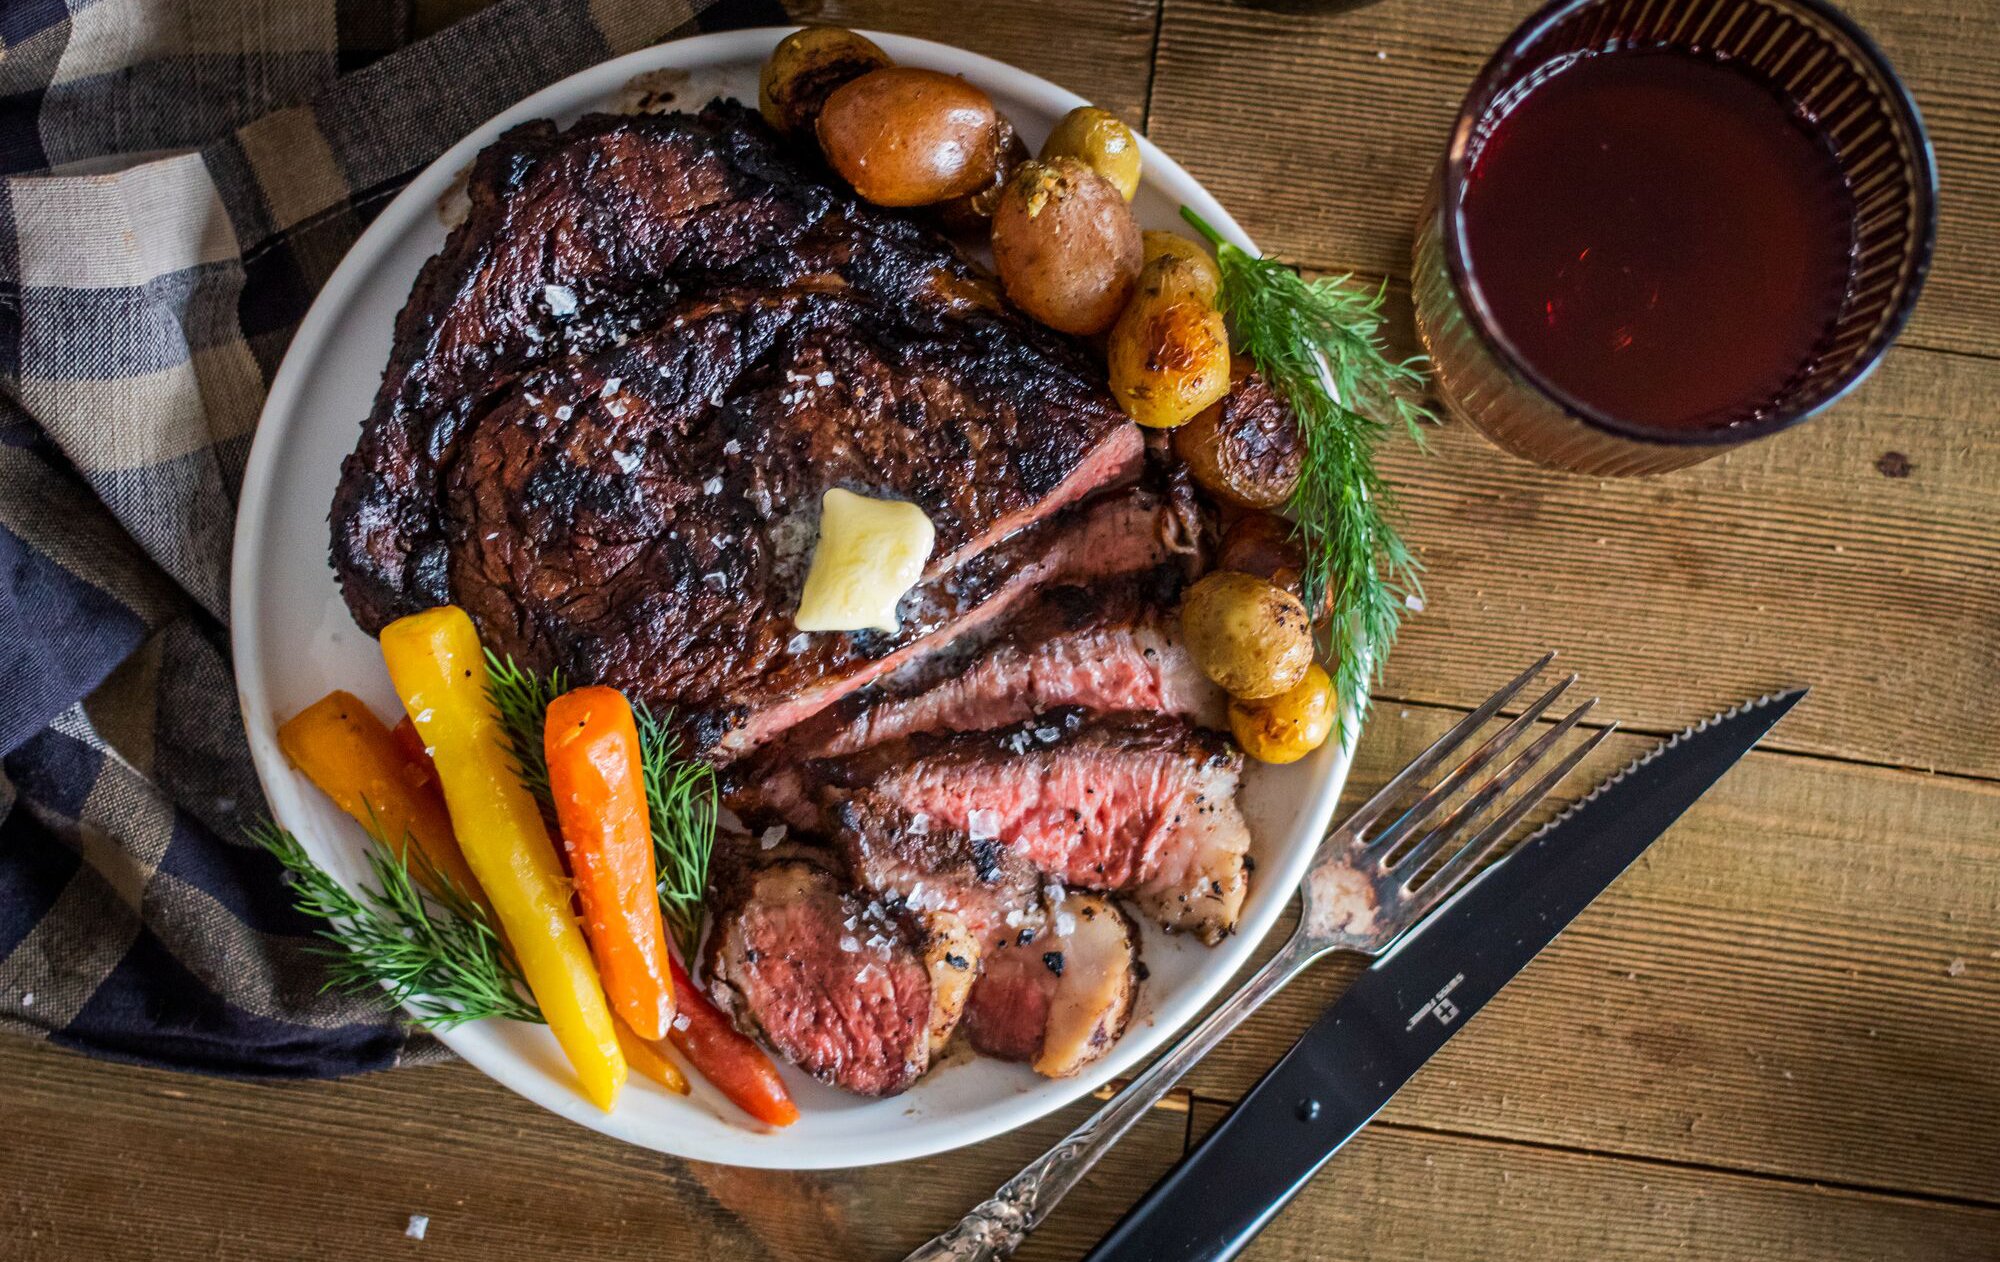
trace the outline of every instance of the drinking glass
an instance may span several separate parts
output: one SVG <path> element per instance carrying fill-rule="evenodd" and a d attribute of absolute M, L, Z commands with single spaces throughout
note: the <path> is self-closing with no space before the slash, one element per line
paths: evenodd
<path fill-rule="evenodd" d="M 1597 475 L 1651 474 L 1691 465 L 1814 416 L 1841 398 L 1868 374 L 1904 326 L 1927 272 L 1935 233 L 1936 171 L 1930 144 L 1915 104 L 1874 43 L 1842 13 L 1819 0 L 1558 0 L 1526 21 L 1488 62 L 1467 94 L 1420 220 L 1414 250 L 1413 286 L 1419 332 L 1433 362 L 1446 408 L 1510 452 L 1551 467 Z M 1658 48 L 1726 58 L 1781 91 L 1826 141 L 1853 195 L 1855 252 L 1851 283 L 1811 371 L 1798 375 L 1779 397 L 1751 400 L 1710 428 L 1665 430 L 1613 416 L 1562 391 L 1529 364 L 1500 329 L 1469 260 L 1462 197 L 1481 131 L 1563 60 L 1588 50 Z"/>

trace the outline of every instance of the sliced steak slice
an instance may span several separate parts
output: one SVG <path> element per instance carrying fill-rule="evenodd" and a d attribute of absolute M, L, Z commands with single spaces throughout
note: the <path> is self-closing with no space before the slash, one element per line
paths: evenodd
<path fill-rule="evenodd" d="M 778 1053 L 823 1081 L 867 1096 L 899 1094 L 927 1068 L 931 1051 L 933 989 L 921 942 L 916 941 L 908 925 L 877 902 L 851 890 L 830 868 L 795 850 L 769 862 L 745 864 L 725 881 L 708 942 L 706 979 L 710 993 L 747 1032 L 762 1036 Z"/>
<path fill-rule="evenodd" d="M 976 841 L 995 840 L 1039 871 L 1071 887 L 1129 892 L 1144 911 L 1168 929 L 1193 932 L 1212 945 L 1235 928 L 1247 884 L 1248 830 L 1234 801 L 1243 758 L 1223 737 L 1167 716 L 1126 714 L 1091 717 L 1078 709 L 1062 709 L 1014 727 L 981 733 L 919 734 L 880 744 L 860 753 L 805 764 L 823 804 L 866 789 L 931 827 L 960 830 Z"/>
<path fill-rule="evenodd" d="M 976 1050 L 999 1058 L 1030 1063 L 1037 1072 L 1052 1077 L 1072 1076 L 1110 1049 L 1129 1019 L 1139 981 L 1136 931 L 1121 909 L 1098 895 L 1072 892 L 1057 904 L 1049 926 L 1031 944 L 1001 950 L 990 955 L 965 1012 L 964 1029 Z"/>
<path fill-rule="evenodd" d="M 740 814 L 811 828 L 819 806 L 807 800 L 800 764 L 815 758 L 847 755 L 913 733 L 986 730 L 1024 721 L 1053 709 L 1074 705 L 1103 712 L 1152 711 L 1185 717 L 1203 726 L 1219 727 L 1224 720 L 1225 697 L 1194 663 L 1180 640 L 1174 606 L 1180 585 L 1178 571 L 1163 567 L 1118 583 L 1048 588 L 994 641 L 962 653 L 958 645 L 917 662 L 883 683 L 855 692 L 786 732 L 783 738 L 731 773 L 727 788 Z"/>

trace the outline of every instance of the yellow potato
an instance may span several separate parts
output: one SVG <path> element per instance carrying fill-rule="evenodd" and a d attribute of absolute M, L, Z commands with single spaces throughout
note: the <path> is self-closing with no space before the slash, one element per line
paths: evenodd
<path fill-rule="evenodd" d="M 840 27 L 808 27 L 793 33 L 781 40 L 760 72 L 759 111 L 773 127 L 787 134 L 804 134 L 811 130 L 828 96 L 840 86 L 872 70 L 892 65 L 890 57 L 869 39 Z"/>
<path fill-rule="evenodd" d="M 1137 422 L 1148 427 L 1171 428 L 1182 424 L 1229 393 L 1231 365 L 1226 323 L 1210 301 L 1189 283 L 1191 277 L 1179 259 L 1163 255 L 1141 273 L 1139 292 L 1114 324 L 1106 349 L 1110 389 L 1122 408 Z"/>
<path fill-rule="evenodd" d="M 1212 305 L 1216 303 L 1221 285 L 1219 268 L 1211 255 L 1198 243 L 1177 233 L 1163 230 L 1147 230 L 1142 233 L 1143 264 L 1142 289 L 1149 285 L 1163 291 L 1174 286 L 1184 288 Z"/>
<path fill-rule="evenodd" d="M 1115 115 L 1096 107 L 1084 106 L 1071 110 L 1056 125 L 1043 145 L 1039 156 L 1045 160 L 1065 156 L 1081 161 L 1109 181 L 1129 203 L 1139 186 L 1141 167 L 1140 147 L 1131 129 Z"/>
<path fill-rule="evenodd" d="M 1299 598 L 1265 580 L 1235 571 L 1215 571 L 1192 586 L 1184 597 L 1181 615 L 1182 636 L 1192 657 L 1206 674 L 1235 698 L 1253 700 L 1276 696 L 1297 685 L 1313 662 L 1313 645 L 1309 620 Z"/>
<path fill-rule="evenodd" d="M 893 66 L 870 71 L 832 91 L 820 112 L 814 127 L 828 162 L 864 199 L 879 205 L 901 207 L 933 204 L 977 191 L 992 178 L 996 153 L 997 112 L 985 92 L 957 77 L 922 68 Z"/>
<path fill-rule="evenodd" d="M 1294 762 L 1326 743 L 1337 717 L 1337 703 L 1332 682 L 1326 671 L 1315 661 L 1296 685 L 1274 697 L 1255 701 L 1231 700 L 1228 709 L 1230 729 L 1247 754 L 1265 763 L 1282 764 Z"/>
<path fill-rule="evenodd" d="M 1139 277 L 1142 255 L 1141 236 L 1130 210 L 1113 186 L 1083 163 L 1071 158 L 1023 162 L 1005 187 L 994 211 L 992 243 L 996 267 L 1008 298 L 1034 318 L 1062 332 L 1087 336 L 1106 329 L 1127 305 Z"/>

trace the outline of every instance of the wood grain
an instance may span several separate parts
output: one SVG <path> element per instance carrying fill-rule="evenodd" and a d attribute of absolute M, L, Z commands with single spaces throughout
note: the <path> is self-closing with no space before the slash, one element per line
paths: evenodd
<path fill-rule="evenodd" d="M 2000 564 L 1993 495 L 2000 482 L 2000 434 L 1987 417 L 2000 389 L 2000 362 L 1905 349 L 1893 352 L 1875 376 L 1833 415 L 1678 473 L 1651 479 L 1594 480 L 1546 471 L 1503 455 L 1467 426 L 1449 423 L 1435 433 L 1429 457 L 1399 439 L 1384 445 L 1384 467 L 1401 498 L 1409 537 L 1426 567 L 1426 612 L 1412 619 L 1390 662 L 1383 691 L 1393 697 L 1452 703 L 1477 697 L 1547 647 L 1561 647 L 1629 724 L 1672 731 L 1690 716 L 1781 685 L 1811 683 L 1817 695 L 1772 736 L 1777 748 L 1995 778 L 2000 770 Z"/>
<path fill-rule="evenodd" d="M 1138 125 L 1144 116 L 1158 8 L 1154 0 L 1096 0 L 1052 6 L 1039 0 L 981 0 L 974 6 L 936 3 L 910 4 L 895 0 L 811 0 L 786 6 L 802 22 L 838 24 L 923 37 L 991 56 L 1054 81 Z"/>
<path fill-rule="evenodd" d="M 1641 1257 L 1688 1257 L 1710 1262 L 1769 1262 L 1773 1259 L 1869 1260 L 1873 1262 L 1927 1262 L 1994 1257 L 2000 1250 L 2000 1210 L 1954 1206 L 1448 1136 L 1379 1124 L 1360 1135 L 1321 1172 L 1305 1194 L 1242 1256 L 1250 1262 L 1358 1257 L 1374 1262 L 1489 1262 L 1493 1259 L 1590 1262 Z M 1194 1112 L 1197 1136 L 1219 1119 L 1225 1106 L 1198 1097 Z"/>
<path fill-rule="evenodd" d="M 1166 0 L 1149 124 L 1151 136 L 1207 185 L 1265 248 L 1317 267 L 1406 275 L 1412 226 L 1462 96 L 1487 56 L 1535 5 L 1399 0 L 1347 11 L 1319 5 L 1246 5 L 1224 0 Z M 1942 6 L 1910 0 L 1859 0 L 1843 6 L 1875 36 L 1912 87 L 1926 116 L 1941 170 L 1940 228 L 1933 276 L 1906 336 L 1910 343 L 1972 354 L 1993 354 L 1992 328 L 2000 317 L 2000 281 L 1992 268 L 1993 242 L 2000 239 L 2000 91 L 1992 54 L 1996 15 L 1990 2 Z"/>
<path fill-rule="evenodd" d="M 546 1258 L 632 1259 L 894 1259 L 952 1221 L 1081 1118 L 1085 1104 L 1018 1133 L 942 1158 L 869 1169 L 800 1174 L 753 1171 L 686 1162 L 632 1148 L 557 1119 L 461 1065 L 412 1070 L 337 1083 L 247 1085 L 109 1065 L 39 1044 L 0 1041 L 0 1079 L 6 1080 L 6 1144 L 0 1147 L 0 1257 L 9 1262 L 110 1262 L 119 1258 L 173 1262 L 323 1262 L 422 1257 L 428 1262 Z M 1155 1111 L 1019 1256 L 1027 1260 L 1072 1257 L 1105 1230 L 1136 1189 L 1150 1184 L 1183 1151 L 1186 1117 L 1182 1112 Z M 431 1220 L 422 1244 L 403 1235 L 413 1213 Z"/>
<path fill-rule="evenodd" d="M 2000 1041 L 2000 787 L 1759 751 L 1738 766 L 1410 1084 L 1383 1116 L 1425 1128 L 2000 1203 L 2000 1080 L 1992 1059 Z M 1256 1081 L 1352 976 L 1352 963 L 1309 974 L 1209 1058 L 1188 1081 L 1196 1095 L 1233 1100 Z M 1347 805 L 1356 805 L 1454 720 L 1456 712 L 1393 705 L 1378 712 L 1361 746 Z M 1565 789 L 1573 796 L 1650 746 L 1651 738 L 1615 736 Z"/>

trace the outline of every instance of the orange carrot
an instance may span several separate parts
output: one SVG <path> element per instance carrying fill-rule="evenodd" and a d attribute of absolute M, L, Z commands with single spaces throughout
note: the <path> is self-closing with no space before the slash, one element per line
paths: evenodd
<path fill-rule="evenodd" d="M 780 1127 L 789 1126 L 800 1116 L 772 1061 L 756 1043 L 735 1029 L 724 1014 L 696 988 L 678 960 L 670 960 L 680 1008 L 668 1036 L 699 1073 L 736 1104 L 761 1122 Z"/>
<path fill-rule="evenodd" d="M 445 804 L 425 759 L 423 771 L 413 766 L 399 740 L 360 699 L 344 691 L 334 691 L 280 726 L 278 742 L 289 760 L 324 793 L 407 863 L 405 848 L 412 840 L 434 867 L 475 900 L 482 899 L 481 889 L 460 851 Z"/>
<path fill-rule="evenodd" d="M 640 1038 L 621 1018 L 615 1021 L 619 1044 L 629 1065 L 635 1070 L 677 1094 L 688 1095 L 690 1090 L 689 1082 L 678 1066 L 661 1051 L 656 1043 Z"/>
<path fill-rule="evenodd" d="M 545 719 L 544 740 L 551 792 L 575 887 L 583 907 L 586 936 L 613 1009 L 642 1039 L 665 1039 L 674 1013 L 674 990 L 657 889 L 657 877 L 636 723 L 627 699 L 614 688 L 591 686 L 574 690 L 552 700 Z"/>
<path fill-rule="evenodd" d="M 435 766 L 412 720 L 404 714 L 391 729 L 393 738 L 405 761 L 410 778 L 416 783 L 435 786 L 437 782 Z"/>

